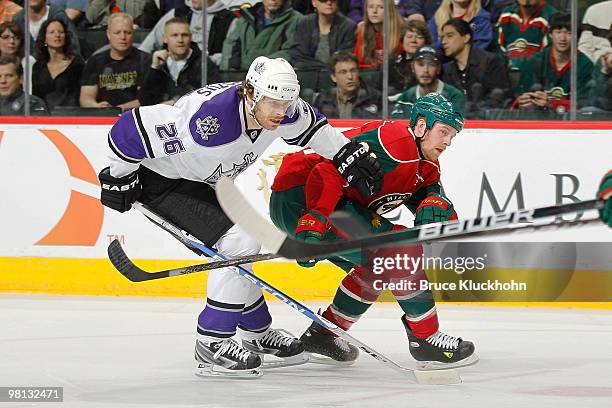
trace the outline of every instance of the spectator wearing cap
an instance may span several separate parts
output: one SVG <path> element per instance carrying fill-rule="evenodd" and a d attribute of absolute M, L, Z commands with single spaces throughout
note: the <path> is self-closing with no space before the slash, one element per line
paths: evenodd
<path fill-rule="evenodd" d="M 436 50 L 430 46 L 423 46 L 416 52 L 412 61 L 413 69 L 418 84 L 404 91 L 399 97 L 391 113 L 392 118 L 409 118 L 412 106 L 417 99 L 422 96 L 431 93 L 436 93 L 442 95 L 452 102 L 456 110 L 463 112 L 465 97 L 462 91 L 451 85 L 445 83 L 439 79 L 441 71 L 441 62 Z"/>
<path fill-rule="evenodd" d="M 506 107 L 511 101 L 511 86 L 505 63 L 500 56 L 472 46 L 472 32 L 469 24 L 462 19 L 454 18 L 443 24 L 441 31 L 441 40 L 445 55 L 453 60 L 444 65 L 442 79 L 447 83 L 461 90 L 466 97 L 466 106 L 465 110 L 466 116 L 480 117 L 480 110 L 487 107 L 500 108 Z"/>
<path fill-rule="evenodd" d="M 521 94 L 518 98 L 518 106 L 522 109 L 534 108 L 539 109 L 556 109 L 564 112 L 569 110 L 569 102 L 571 74 L 571 16 L 567 13 L 555 13 L 550 20 L 550 28 L 551 46 L 536 54 L 522 67 L 520 90 Z M 579 107 L 587 105 L 588 84 L 591 79 L 593 69 L 593 65 L 589 58 L 578 50 L 577 64 L 577 95 Z"/>
<path fill-rule="evenodd" d="M 331 79 L 337 85 L 314 96 L 312 105 L 328 118 L 358 119 L 381 118 L 381 94 L 375 87 L 370 87 L 360 79 L 357 57 L 352 52 L 340 51 L 333 54 L 330 63 Z"/>
<path fill-rule="evenodd" d="M 336 0 L 311 0 L 316 12 L 301 17 L 297 23 L 294 36 L 289 51 L 291 62 L 296 69 L 311 70 L 315 69 L 319 70 L 328 68 L 331 55 L 337 51 L 351 51 L 355 45 L 355 38 L 356 24 L 338 11 L 338 5 Z"/>

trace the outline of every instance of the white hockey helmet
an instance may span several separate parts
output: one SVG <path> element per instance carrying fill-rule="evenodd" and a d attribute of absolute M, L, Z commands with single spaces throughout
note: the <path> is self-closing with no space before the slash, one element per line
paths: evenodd
<path fill-rule="evenodd" d="M 289 62 L 282 58 L 277 58 L 273 59 L 263 56 L 259 56 L 251 64 L 247 73 L 246 80 L 253 86 L 254 90 L 253 100 L 255 104 L 264 96 L 279 100 L 295 102 L 299 98 L 300 87 L 298 79 L 296 74 Z"/>

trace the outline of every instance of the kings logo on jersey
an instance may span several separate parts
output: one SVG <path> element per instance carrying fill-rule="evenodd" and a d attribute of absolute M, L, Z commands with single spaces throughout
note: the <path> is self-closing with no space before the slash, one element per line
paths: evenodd
<path fill-rule="evenodd" d="M 396 193 L 392 193 L 379 198 L 371 202 L 368 206 L 369 209 L 380 215 L 384 214 L 394 209 L 405 202 L 405 201 L 412 195 L 408 193 L 404 194 Z"/>
<path fill-rule="evenodd" d="M 219 119 L 210 115 L 204 118 L 198 118 L 195 123 L 196 131 L 204 141 L 208 141 L 210 136 L 217 134 L 220 128 Z"/>
<path fill-rule="evenodd" d="M 223 163 L 219 164 L 211 175 L 204 179 L 203 178 L 203 182 L 208 184 L 214 186 L 218 180 L 222 177 L 228 177 L 232 179 L 236 177 L 245 170 L 253 163 L 257 160 L 258 156 L 254 152 L 250 152 L 244 155 L 242 163 L 233 163 L 231 169 L 223 169 Z"/>

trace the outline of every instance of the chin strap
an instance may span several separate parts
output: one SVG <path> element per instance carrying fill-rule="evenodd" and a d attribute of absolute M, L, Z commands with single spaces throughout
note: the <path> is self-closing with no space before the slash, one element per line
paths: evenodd
<path fill-rule="evenodd" d="M 421 143 L 422 139 L 429 131 L 429 129 L 426 129 L 423 135 L 424 136 L 419 137 L 415 136 L 417 135 L 413 133 L 417 147 L 419 155 L 419 156 L 421 159 L 425 159 L 427 160 L 422 151 L 421 147 Z M 410 129 L 411 131 L 413 130 L 411 129 Z"/>
<path fill-rule="evenodd" d="M 254 101 L 251 106 L 247 108 L 247 112 L 249 116 L 253 119 L 260 128 L 264 128 L 263 127 L 258 121 L 255 114 L 255 108 L 256 104 Z M 247 105 L 247 101 L 245 97 L 244 104 L 245 102 L 245 108 Z"/>

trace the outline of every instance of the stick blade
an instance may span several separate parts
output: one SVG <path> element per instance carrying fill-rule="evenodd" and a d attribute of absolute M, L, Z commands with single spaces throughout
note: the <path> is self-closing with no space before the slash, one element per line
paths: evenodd
<path fill-rule="evenodd" d="M 448 385 L 459 384 L 463 382 L 457 370 L 451 369 L 445 369 L 443 370 L 416 370 L 413 372 L 417 382 L 420 384 L 435 385 Z"/>
<path fill-rule="evenodd" d="M 108 245 L 107 252 L 109 259 L 113 265 L 124 277 L 133 282 L 140 282 L 147 279 L 145 275 L 143 280 L 143 271 L 134 264 L 128 257 L 121 246 L 118 240 L 115 239 Z"/>
<path fill-rule="evenodd" d="M 216 194 L 219 202 L 226 215 L 235 223 L 244 229 L 247 234 L 276 254 L 287 238 L 287 235 L 279 230 L 258 213 L 246 200 L 240 191 L 235 185 L 231 179 L 223 177 L 216 183 Z"/>

